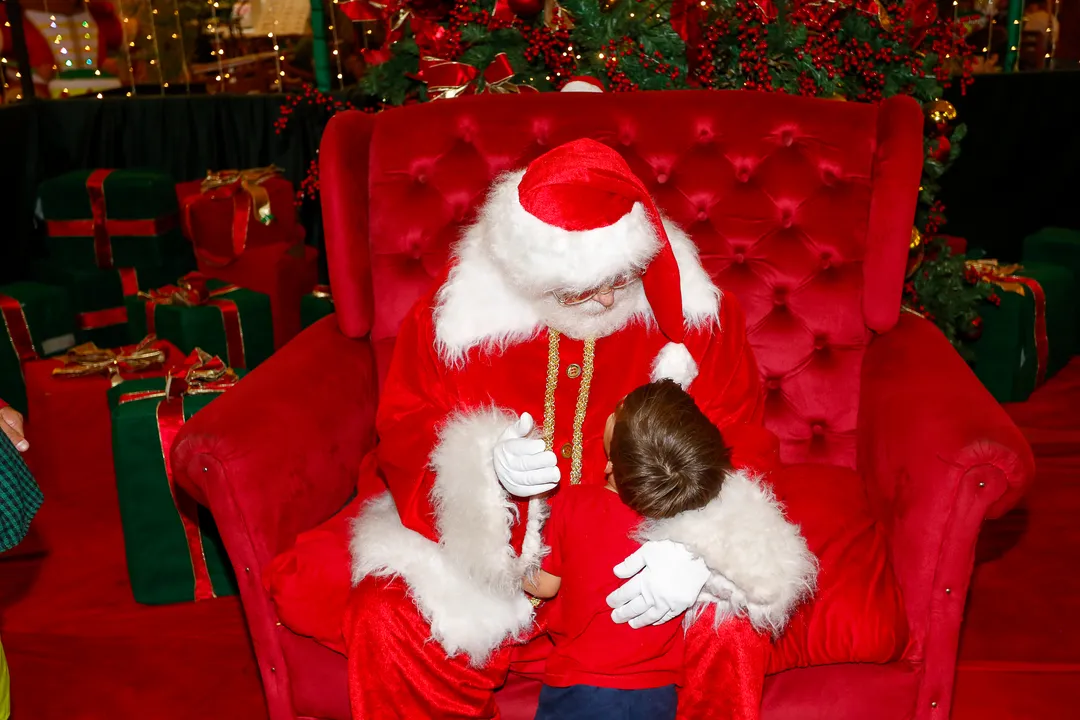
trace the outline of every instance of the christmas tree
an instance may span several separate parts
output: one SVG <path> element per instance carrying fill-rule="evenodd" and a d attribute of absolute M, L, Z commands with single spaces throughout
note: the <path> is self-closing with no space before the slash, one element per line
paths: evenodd
<path fill-rule="evenodd" d="M 597 77 L 611 91 L 683 89 L 746 89 L 871 103 L 896 94 L 911 95 L 927 108 L 926 156 L 904 293 L 905 306 L 937 323 L 958 348 L 979 331 L 977 303 L 991 294 L 991 287 L 964 271 L 963 257 L 955 257 L 936 235 L 944 221 L 942 205 L 936 201 L 939 179 L 957 156 L 965 130 L 951 104 L 941 99 L 946 83 L 970 80 L 970 59 L 963 41 L 964 27 L 954 18 L 939 18 L 936 0 L 779 0 L 393 0 L 386 5 L 357 0 L 341 5 L 368 44 L 363 52 L 368 68 L 358 87 L 368 108 L 454 98 L 480 92 L 556 91 L 575 76 Z"/>

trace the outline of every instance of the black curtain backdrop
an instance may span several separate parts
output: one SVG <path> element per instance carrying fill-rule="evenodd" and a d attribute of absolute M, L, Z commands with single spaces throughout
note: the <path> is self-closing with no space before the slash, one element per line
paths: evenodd
<path fill-rule="evenodd" d="M 1022 238 L 1044 227 L 1065 227 L 1080 230 L 1080 72 L 980 75 L 964 95 L 954 88 L 946 96 L 957 108 L 959 119 L 967 123 L 968 133 L 962 144 L 960 157 L 942 179 L 941 199 L 946 203 L 947 233 L 967 238 L 971 246 L 986 249 L 988 256 L 1008 260 L 1020 260 Z"/>
<path fill-rule="evenodd" d="M 36 186 L 42 180 L 73 169 L 146 167 L 167 171 L 179 181 L 201 178 L 208 169 L 242 168 L 278 164 L 297 188 L 316 152 L 322 121 L 313 113 L 295 112 L 287 132 L 277 136 L 272 128 L 284 98 L 277 95 L 239 96 L 220 95 L 92 99 L 21 103 L 0 108 L 0 202 L 3 224 L 0 234 L 0 283 L 20 278 L 40 241 L 34 218 Z M 1004 260 L 1019 259 L 1022 237 L 1045 226 L 1080 227 L 1080 72 L 980 76 L 964 95 L 954 88 L 948 95 L 969 129 L 959 159 L 943 179 L 943 198 L 949 220 L 946 232 L 968 238 L 970 244 Z M 317 205 L 307 202 L 301 212 L 311 243 L 321 248 L 322 236 Z"/>

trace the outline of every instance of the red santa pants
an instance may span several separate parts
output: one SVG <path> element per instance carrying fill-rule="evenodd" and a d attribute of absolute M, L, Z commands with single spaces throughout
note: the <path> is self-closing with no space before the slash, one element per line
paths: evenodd
<path fill-rule="evenodd" d="M 403 581 L 367 578 L 352 591 L 345 620 L 351 706 L 354 720 L 469 718 L 479 720 L 492 720 L 500 717 L 493 693 L 505 684 L 510 671 L 535 679 L 542 673 L 542 658 L 550 643 L 544 636 L 524 646 L 503 648 L 482 668 L 471 667 L 464 655 L 448 658 L 440 645 L 431 639 L 429 627 L 415 606 Z M 757 720 L 769 646 L 768 639 L 755 632 L 745 621 L 729 621 L 715 629 L 710 610 L 688 631 L 686 647 L 686 683 L 679 693 L 679 720 Z"/>

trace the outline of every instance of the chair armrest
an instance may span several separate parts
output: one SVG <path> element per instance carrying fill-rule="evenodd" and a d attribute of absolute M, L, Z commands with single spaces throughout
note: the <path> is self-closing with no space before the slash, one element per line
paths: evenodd
<path fill-rule="evenodd" d="M 362 458 L 374 444 L 374 421 L 377 398 L 373 354 L 368 341 L 347 338 L 339 332 L 333 315 L 314 324 L 184 425 L 170 453 L 176 481 L 212 511 L 235 566 L 260 571 L 274 556 L 291 546 L 298 534 L 327 519 L 345 505 L 354 491 Z"/>
<path fill-rule="evenodd" d="M 941 332 L 926 320 L 904 313 L 895 329 L 873 339 L 863 360 L 858 425 L 858 468 L 864 477 L 871 506 L 888 531 L 894 568 L 904 596 L 911 636 L 907 658 L 927 664 L 918 707 L 942 707 L 947 714 L 964 600 L 974 563 L 975 542 L 983 519 L 1004 514 L 1017 502 L 1034 474 L 1034 460 L 1028 443 L 1003 409 L 985 389 Z"/>

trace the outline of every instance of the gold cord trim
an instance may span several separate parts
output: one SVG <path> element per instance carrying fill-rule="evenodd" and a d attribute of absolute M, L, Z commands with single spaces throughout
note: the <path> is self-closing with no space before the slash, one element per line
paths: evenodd
<path fill-rule="evenodd" d="M 584 353 L 580 383 L 574 417 L 572 438 L 570 484 L 580 484 L 582 468 L 583 429 L 594 366 L 595 339 L 589 339 L 584 342 Z M 558 381 L 560 361 L 559 352 L 559 331 L 549 328 L 549 352 L 545 390 L 543 436 L 546 450 L 554 450 L 555 418 L 555 393 Z"/>

